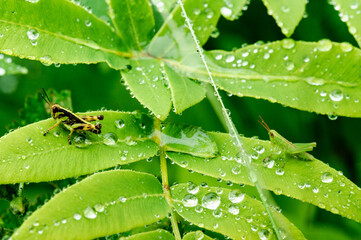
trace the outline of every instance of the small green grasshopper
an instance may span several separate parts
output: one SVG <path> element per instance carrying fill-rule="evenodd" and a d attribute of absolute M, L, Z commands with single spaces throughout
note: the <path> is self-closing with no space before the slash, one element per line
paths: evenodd
<path fill-rule="evenodd" d="M 64 108 L 57 104 L 52 104 L 49 98 L 44 89 L 42 89 L 46 97 L 46 98 L 41 94 L 40 94 L 44 101 L 49 104 L 51 112 L 51 116 L 58 122 L 43 134 L 45 136 L 51 130 L 56 127 L 62 122 L 67 129 L 70 130 L 70 134 L 68 136 L 68 141 L 70 145 L 71 143 L 70 138 L 74 131 L 88 131 L 96 134 L 100 134 L 102 125 L 98 123 L 96 124 L 89 123 L 90 121 L 103 120 L 104 116 L 103 115 L 95 116 L 79 116 Z"/>
<path fill-rule="evenodd" d="M 282 136 L 277 132 L 275 130 L 271 130 L 265 122 L 260 115 L 260 120 L 258 120 L 259 122 L 268 132 L 270 139 L 271 142 L 281 148 L 281 151 L 285 153 L 299 158 L 306 161 L 311 161 L 316 159 L 306 151 L 312 151 L 315 146 L 316 148 L 316 144 L 315 142 L 309 143 L 293 143 L 289 141 Z"/>

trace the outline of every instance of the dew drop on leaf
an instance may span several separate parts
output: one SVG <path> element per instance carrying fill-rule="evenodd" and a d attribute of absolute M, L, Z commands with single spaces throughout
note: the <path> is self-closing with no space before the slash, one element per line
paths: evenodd
<path fill-rule="evenodd" d="M 192 182 L 189 182 L 188 185 L 187 189 L 188 193 L 193 194 L 194 194 L 198 193 L 199 189 L 199 186 L 196 184 Z"/>
<path fill-rule="evenodd" d="M 94 212 L 93 208 L 89 207 L 85 209 L 84 212 L 83 211 L 85 217 L 89 219 L 95 219 L 96 217 L 96 212 Z"/>
<path fill-rule="evenodd" d="M 340 47 L 343 52 L 350 52 L 352 50 L 352 46 L 351 44 L 347 42 L 342 42 L 344 43 L 341 43 Z"/>
<path fill-rule="evenodd" d="M 29 39 L 30 40 L 34 40 L 38 39 L 39 35 L 39 32 L 38 31 L 34 29 L 31 29 L 27 31 L 27 35 Z"/>
<path fill-rule="evenodd" d="M 331 183 L 333 180 L 333 175 L 331 173 L 327 172 L 326 172 L 322 174 L 321 177 L 321 181 L 324 183 Z"/>
<path fill-rule="evenodd" d="M 107 133 L 104 136 L 104 138 L 103 142 L 105 145 L 112 146 L 116 145 L 118 138 L 116 134 L 112 133 Z"/>
<path fill-rule="evenodd" d="M 276 174 L 279 175 L 283 175 L 284 173 L 284 169 L 283 168 L 280 168 L 276 169 Z"/>
<path fill-rule="evenodd" d="M 74 219 L 76 220 L 80 220 L 81 219 L 81 215 L 79 213 L 75 213 L 73 216 Z"/>
<path fill-rule="evenodd" d="M 123 128 L 125 125 L 124 121 L 121 119 L 120 120 L 116 120 L 115 123 L 117 128 Z"/>
<path fill-rule="evenodd" d="M 185 207 L 193 207 L 197 206 L 198 202 L 198 198 L 194 195 L 192 194 L 188 194 L 183 197 L 182 202 Z"/>
<path fill-rule="evenodd" d="M 295 41 L 292 39 L 283 39 L 282 42 L 282 47 L 285 49 L 292 49 L 295 45 Z"/>
<path fill-rule="evenodd" d="M 222 212 L 220 209 L 215 209 L 213 212 L 213 216 L 217 218 L 221 217 L 223 213 Z"/>
<path fill-rule="evenodd" d="M 326 39 L 323 39 L 318 42 L 318 47 L 317 47 L 319 51 L 323 52 L 327 52 L 327 51 L 331 50 L 332 46 L 332 42 L 330 40 Z"/>
<path fill-rule="evenodd" d="M 259 237 L 261 240 L 265 240 L 270 239 L 271 234 L 270 233 L 267 229 L 263 229 L 258 232 Z"/>
<path fill-rule="evenodd" d="M 338 102 L 342 100 L 344 96 L 343 95 L 342 91 L 338 89 L 336 89 L 332 91 L 329 95 L 330 99 L 335 102 Z"/>
<path fill-rule="evenodd" d="M 232 10 L 226 7 L 222 7 L 221 10 L 221 14 L 225 17 L 230 17 L 232 14 Z"/>
<path fill-rule="evenodd" d="M 103 204 L 96 204 L 94 207 L 94 209 L 98 212 L 103 212 L 105 208 Z"/>
<path fill-rule="evenodd" d="M 205 194 L 202 199 L 202 206 L 208 209 L 215 210 L 213 209 L 217 209 L 220 204 L 221 200 L 219 196 L 215 193 L 214 192 L 210 192 L 210 193 Z"/>
<path fill-rule="evenodd" d="M 228 199 L 233 203 L 238 203 L 243 201 L 245 196 L 246 195 L 239 190 L 234 190 L 230 192 L 229 191 Z"/>
<path fill-rule="evenodd" d="M 230 206 L 229 204 L 228 211 L 229 212 L 234 215 L 240 214 L 239 213 L 239 207 L 237 205 L 231 204 Z"/>

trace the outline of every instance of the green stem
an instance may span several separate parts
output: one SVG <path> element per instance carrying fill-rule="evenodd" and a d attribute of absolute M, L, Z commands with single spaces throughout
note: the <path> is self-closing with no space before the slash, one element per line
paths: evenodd
<path fill-rule="evenodd" d="M 193 39 L 196 45 L 199 54 L 205 68 L 208 74 L 209 79 L 211 84 L 213 88 L 213 92 L 217 99 L 218 104 L 215 104 L 216 109 L 218 108 L 217 112 L 221 112 L 226 126 L 230 135 L 233 137 L 233 140 L 240 150 L 240 157 L 244 162 L 248 170 L 248 174 L 251 180 L 255 185 L 264 206 L 272 224 L 277 239 L 282 239 L 279 229 L 273 216 L 268 202 L 267 201 L 268 199 L 265 194 L 267 192 L 261 187 L 265 185 L 261 183 L 262 178 L 259 177 L 257 172 L 253 168 L 251 164 L 251 159 L 249 155 L 245 150 L 243 146 L 243 143 L 235 126 L 233 122 L 230 117 L 229 113 L 225 107 L 214 80 L 211 72 L 208 66 L 205 56 L 193 29 L 191 21 L 188 17 L 183 4 L 183 0 L 178 0 L 178 3 L 182 10 L 182 12 Z"/>
<path fill-rule="evenodd" d="M 228 127 L 225 118 L 223 117 L 223 113 L 221 107 L 220 109 L 218 100 L 214 94 L 214 92 L 212 87 L 210 84 L 204 83 L 203 85 L 205 86 L 206 92 L 206 96 L 216 114 L 222 125 L 225 130 L 228 130 Z"/>
<path fill-rule="evenodd" d="M 176 240 L 181 240 L 181 237 L 176 218 L 174 212 L 172 199 L 170 193 L 170 189 L 168 181 L 167 161 L 166 160 L 165 153 L 163 145 L 161 141 L 160 123 L 160 119 L 155 119 L 155 128 L 156 132 L 155 137 L 156 142 L 159 144 L 160 148 L 160 163 L 161 171 L 162 183 L 164 195 L 167 201 L 171 208 L 170 217 L 172 227 L 174 235 Z"/>

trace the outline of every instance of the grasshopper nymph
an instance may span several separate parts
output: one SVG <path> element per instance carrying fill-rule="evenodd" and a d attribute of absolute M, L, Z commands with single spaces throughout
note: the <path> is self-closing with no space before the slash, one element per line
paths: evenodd
<path fill-rule="evenodd" d="M 309 143 L 293 143 L 289 141 L 282 136 L 274 130 L 271 130 L 261 117 L 259 118 L 262 120 L 258 120 L 261 125 L 268 131 L 269 136 L 272 143 L 282 149 L 280 150 L 286 154 L 288 154 L 294 156 L 303 160 L 310 161 L 315 160 L 315 158 L 306 151 L 312 151 L 315 146 L 316 148 L 316 144 L 315 142 Z"/>
<path fill-rule="evenodd" d="M 70 145 L 71 143 L 70 137 L 74 131 L 88 131 L 97 134 L 101 134 L 101 127 L 102 127 L 100 123 L 94 124 L 90 123 L 90 121 L 103 120 L 104 116 L 103 115 L 95 116 L 79 116 L 66 109 L 62 107 L 58 104 L 52 104 L 49 98 L 44 89 L 42 89 L 46 97 L 46 98 L 41 94 L 40 94 L 44 101 L 49 104 L 52 117 L 57 120 L 56 124 L 47 130 L 43 135 L 45 136 L 51 130 L 56 127 L 62 122 L 67 129 L 70 130 L 70 134 L 68 136 L 68 141 Z"/>

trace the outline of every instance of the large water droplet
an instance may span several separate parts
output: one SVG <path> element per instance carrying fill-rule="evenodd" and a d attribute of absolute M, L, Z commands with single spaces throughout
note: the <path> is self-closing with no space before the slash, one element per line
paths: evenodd
<path fill-rule="evenodd" d="M 202 199 L 202 206 L 208 209 L 215 210 L 213 209 L 217 209 L 220 204 L 221 200 L 219 196 L 215 193 L 214 192 L 210 192 L 210 193 L 205 194 Z"/>
<path fill-rule="evenodd" d="M 89 207 L 85 209 L 84 212 L 83 211 L 85 217 L 89 219 L 95 219 L 97 215 L 96 216 L 96 212 L 92 209 L 94 208 Z"/>
<path fill-rule="evenodd" d="M 31 29 L 27 31 L 27 35 L 29 39 L 30 40 L 34 40 L 38 39 L 39 35 L 39 32 L 38 31 L 34 29 Z"/>
<path fill-rule="evenodd" d="M 230 192 L 229 193 L 228 197 L 231 202 L 234 203 L 238 203 L 243 201 L 245 196 L 246 195 L 239 190 L 234 190 Z"/>
<path fill-rule="evenodd" d="M 343 94 L 341 90 L 337 89 L 333 90 L 329 95 L 330 99 L 333 101 L 337 102 L 342 100 L 343 98 Z"/>
<path fill-rule="evenodd" d="M 106 133 L 104 136 L 103 144 L 104 143 L 106 145 L 111 146 L 115 146 L 117 142 L 118 138 L 116 134 L 109 132 L 111 133 Z"/>
<path fill-rule="evenodd" d="M 295 41 L 292 39 L 283 39 L 282 42 L 282 47 L 286 49 L 292 49 L 295 45 Z"/>
<path fill-rule="evenodd" d="M 187 194 L 187 196 L 186 194 L 182 200 L 183 205 L 186 207 L 193 207 L 197 206 L 198 202 L 198 198 L 195 195 L 191 194 Z"/>
<path fill-rule="evenodd" d="M 120 120 L 116 120 L 115 123 L 117 128 L 123 128 L 125 125 L 124 121 L 121 119 Z"/>
<path fill-rule="evenodd" d="M 326 39 L 323 39 L 318 42 L 318 47 L 317 45 L 318 50 L 322 52 L 326 52 L 330 50 L 331 50 L 332 46 L 332 42 L 330 40 Z"/>
<path fill-rule="evenodd" d="M 105 208 L 105 206 L 104 205 L 99 203 L 100 204 L 96 204 L 94 207 L 94 209 L 98 212 L 103 212 Z"/>
<path fill-rule="evenodd" d="M 193 194 L 194 194 L 198 193 L 199 189 L 199 186 L 196 184 L 192 182 L 189 182 L 188 185 L 187 189 L 188 193 Z"/>
<path fill-rule="evenodd" d="M 82 216 L 78 213 L 75 213 L 73 216 L 74 219 L 76 220 L 80 220 Z"/>
<path fill-rule="evenodd" d="M 321 177 L 321 181 L 324 183 L 331 183 L 333 180 L 333 175 L 331 173 L 327 172 L 326 172 L 322 174 Z"/>
<path fill-rule="evenodd" d="M 229 205 L 228 211 L 232 214 L 235 215 L 239 214 L 239 207 L 236 205 L 233 204 Z"/>

